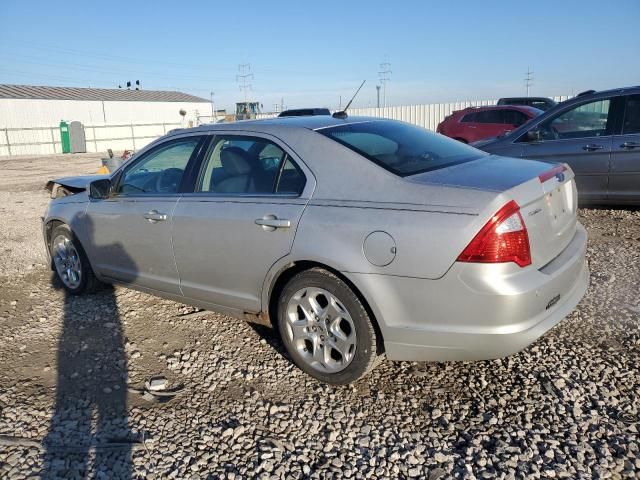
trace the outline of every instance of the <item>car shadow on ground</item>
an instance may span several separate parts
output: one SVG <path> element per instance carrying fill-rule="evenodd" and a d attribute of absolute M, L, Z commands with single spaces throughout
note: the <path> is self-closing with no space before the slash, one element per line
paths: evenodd
<path fill-rule="evenodd" d="M 132 434 L 128 425 L 127 385 L 128 365 L 124 345 L 125 340 L 115 292 L 112 286 L 102 286 L 93 294 L 73 295 L 65 290 L 57 274 L 52 273 L 51 288 L 64 291 L 63 317 L 57 350 L 57 379 L 55 404 L 48 431 L 43 443 L 45 448 L 43 467 L 41 473 L 41 478 L 81 478 L 132 479 L 131 449 Z M 121 245 L 110 245 L 104 249 L 92 247 L 94 252 L 112 255 L 115 251 L 124 258 L 128 258 Z M 85 245 L 92 240 L 92 228 L 88 225 Z"/>
<path fill-rule="evenodd" d="M 283 358 L 288 362 L 292 362 L 292 360 L 289 356 L 279 334 L 277 328 L 273 327 L 273 328 L 256 323 L 248 322 L 248 324 L 260 338 L 265 340 L 267 344 Z"/>

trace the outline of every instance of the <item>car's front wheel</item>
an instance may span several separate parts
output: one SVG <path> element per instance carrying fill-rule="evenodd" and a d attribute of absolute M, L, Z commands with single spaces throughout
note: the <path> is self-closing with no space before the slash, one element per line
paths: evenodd
<path fill-rule="evenodd" d="M 376 332 L 372 320 L 358 297 L 344 281 L 328 271 L 318 268 L 314 268 L 295 275 L 286 285 L 281 292 L 278 304 L 278 328 L 286 349 L 294 362 L 299 368 L 320 381 L 332 384 L 345 384 L 355 381 L 368 373 L 375 365 L 378 357 Z"/>
<path fill-rule="evenodd" d="M 51 256 L 56 274 L 65 289 L 71 294 L 78 295 L 95 291 L 102 284 L 95 276 L 82 246 L 67 224 L 63 224 L 54 228 L 51 235 L 50 250 Z"/>

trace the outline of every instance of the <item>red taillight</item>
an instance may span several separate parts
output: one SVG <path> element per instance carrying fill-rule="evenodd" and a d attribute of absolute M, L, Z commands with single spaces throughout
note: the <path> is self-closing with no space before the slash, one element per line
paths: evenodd
<path fill-rule="evenodd" d="M 543 183 L 550 179 L 563 173 L 567 168 L 565 165 L 560 165 L 558 166 L 553 168 L 549 170 L 544 172 L 538 176 L 540 182 Z"/>
<path fill-rule="evenodd" d="M 517 203 L 512 200 L 501 208 L 484 226 L 459 256 L 457 260 L 461 262 L 490 263 L 514 262 L 522 268 L 531 264 L 531 255 L 528 234 Z"/>

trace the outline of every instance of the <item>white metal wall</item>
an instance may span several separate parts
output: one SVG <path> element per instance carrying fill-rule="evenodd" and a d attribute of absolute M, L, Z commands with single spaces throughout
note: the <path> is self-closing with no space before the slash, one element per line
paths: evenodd
<path fill-rule="evenodd" d="M 403 121 L 421 126 L 431 130 L 436 130 L 438 124 L 448 115 L 455 111 L 470 107 L 477 106 L 496 105 L 497 99 L 493 100 L 473 100 L 457 102 L 433 104 L 400 106 L 377 108 L 366 108 L 350 109 L 348 113 L 351 115 L 388 118 Z M 553 99 L 558 102 L 570 98 L 567 96 L 557 96 Z"/>
<path fill-rule="evenodd" d="M 384 107 L 378 108 L 374 107 L 366 108 L 352 108 L 348 110 L 349 115 L 358 116 L 365 116 L 394 119 L 418 125 L 431 130 L 436 130 L 438 124 L 448 115 L 454 111 L 474 106 L 496 105 L 497 99 L 492 100 L 473 100 L 445 103 L 401 106 Z M 278 114 L 272 113 L 266 114 L 261 114 L 258 118 L 272 118 Z M 568 99 L 568 96 L 557 96 L 553 99 L 558 102 Z"/>
<path fill-rule="evenodd" d="M 127 149 L 139 149 L 171 129 L 198 123 L 198 116 L 206 116 L 210 111 L 209 103 L 141 102 L 95 102 L 40 100 L 20 100 L 0 99 L 0 155 L 46 154 L 61 153 L 59 123 L 61 119 L 81 121 L 85 126 L 88 152 L 101 152 L 111 148 L 116 151 Z M 370 108 L 350 109 L 348 113 L 354 115 L 389 118 L 408 122 L 433 130 L 451 112 L 472 106 L 494 105 L 497 100 L 473 100 L 447 103 Z M 258 115 L 258 118 L 272 118 L 278 114 L 272 113 Z M 187 115 L 184 121 L 177 112 L 181 109 L 187 110 Z M 567 100 L 568 96 L 556 96 L 555 101 Z"/>
<path fill-rule="evenodd" d="M 51 126 L 57 126 L 61 120 L 74 121 L 79 121 L 86 125 L 161 123 L 179 123 L 183 120 L 179 113 L 182 108 L 187 114 L 184 119 L 186 125 L 190 120 L 195 125 L 198 115 L 211 115 L 211 105 L 207 102 L 184 102 L 96 101 L 57 100 L 30 99 L 0 99 L 0 129 Z"/>
<path fill-rule="evenodd" d="M 143 124 L 89 125 L 84 125 L 87 152 L 104 152 L 110 148 L 118 153 L 123 150 L 138 150 L 157 138 L 165 134 L 170 130 L 182 127 L 181 123 L 147 123 Z M 59 126 L 0 129 L 0 155 L 33 155 L 58 153 L 62 152 Z"/>

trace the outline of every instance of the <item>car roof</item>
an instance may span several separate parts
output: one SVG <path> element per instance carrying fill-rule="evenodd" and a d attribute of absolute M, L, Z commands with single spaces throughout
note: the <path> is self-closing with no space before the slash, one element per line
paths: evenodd
<path fill-rule="evenodd" d="M 316 130 L 336 126 L 375 121 L 386 121 L 390 122 L 394 120 L 384 118 L 357 116 L 348 116 L 344 119 L 334 117 L 330 115 L 311 116 L 274 117 L 265 119 L 245 120 L 220 124 L 207 124 L 192 128 L 186 129 L 176 129 L 169 132 L 172 134 L 187 133 L 203 131 L 219 130 L 258 130 L 263 127 L 271 127 L 291 129 L 301 128 L 311 130 Z"/>
<path fill-rule="evenodd" d="M 533 113 L 541 112 L 542 111 L 534 107 L 523 105 L 488 105 L 484 106 L 475 106 L 467 107 L 463 109 L 452 112 L 455 114 L 463 113 L 467 113 L 475 111 L 496 110 L 503 110 L 507 109 L 514 110 L 523 110 L 528 112 Z"/>
<path fill-rule="evenodd" d="M 498 100 L 509 100 L 526 101 L 524 100 L 533 101 L 549 101 L 554 102 L 554 100 L 548 97 L 503 97 Z"/>

